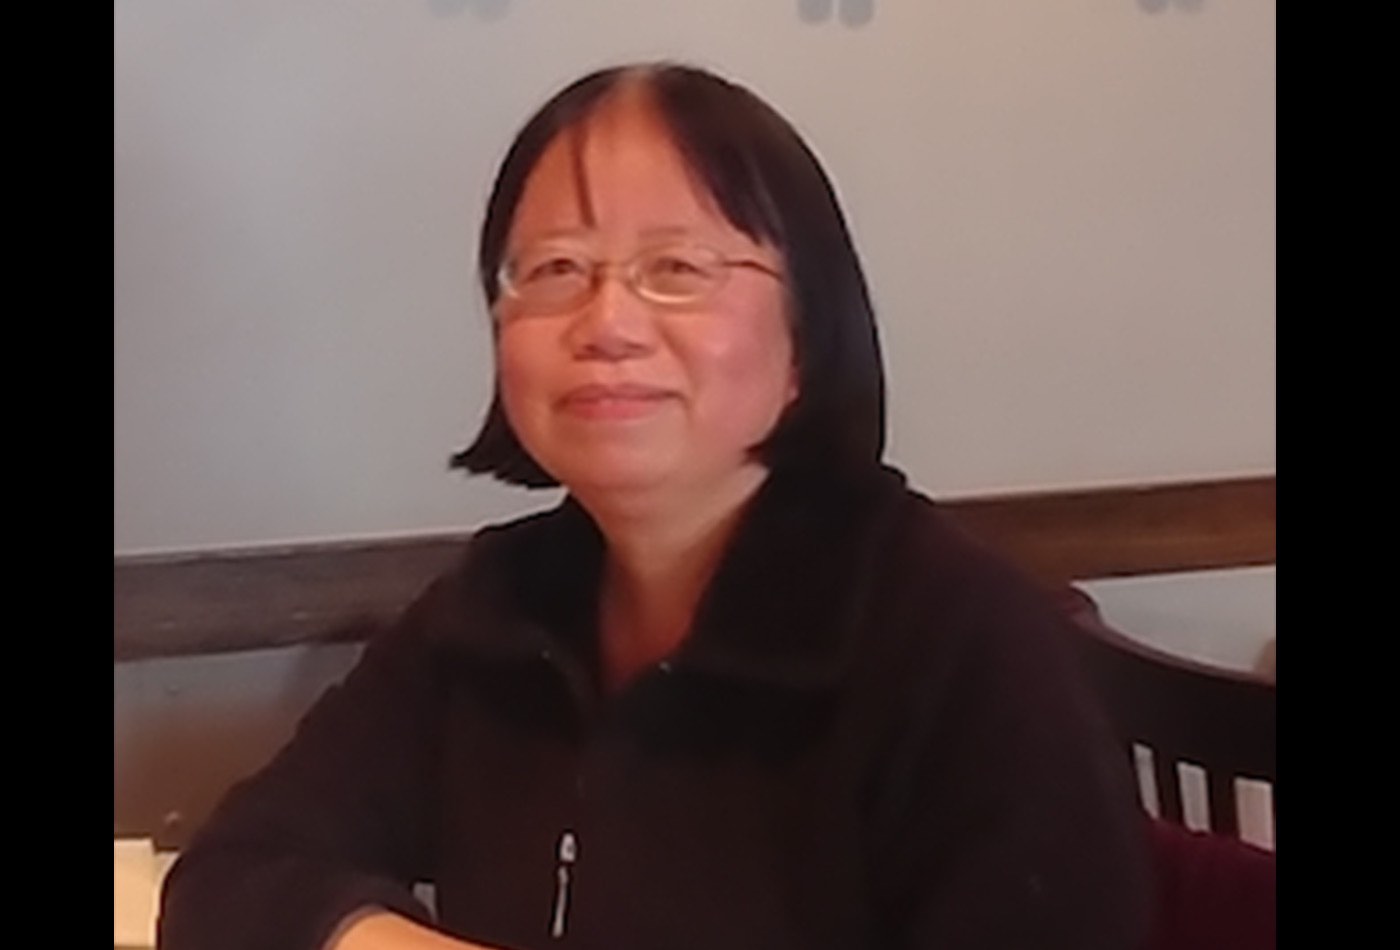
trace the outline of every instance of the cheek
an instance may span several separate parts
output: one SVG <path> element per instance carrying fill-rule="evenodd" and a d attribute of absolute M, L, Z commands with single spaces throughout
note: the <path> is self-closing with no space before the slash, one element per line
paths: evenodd
<path fill-rule="evenodd" d="M 792 346 L 785 319 L 767 312 L 752 315 L 743 321 L 744 331 L 726 339 L 710 341 L 705 360 L 713 372 L 713 383 L 725 397 L 726 411 L 734 412 L 734 422 L 769 427 L 796 396 L 797 388 Z"/>
<path fill-rule="evenodd" d="M 792 374 L 791 352 L 785 340 L 761 337 L 745 341 L 727 353 L 722 361 L 723 369 L 728 380 L 734 384 L 737 389 L 777 397 L 787 392 L 791 386 Z"/>
<path fill-rule="evenodd" d="M 496 360 L 498 385 L 502 401 L 512 425 L 518 427 L 527 426 L 536 409 L 547 400 L 545 389 L 550 374 L 541 341 L 534 340 L 525 328 L 517 326 L 501 332 L 496 344 Z"/>
<path fill-rule="evenodd" d="M 744 324 L 749 330 L 745 345 L 749 354 L 746 368 L 765 381 L 783 409 L 797 396 L 797 376 L 794 347 L 790 322 L 786 307 L 776 294 L 763 306 L 750 314 Z"/>

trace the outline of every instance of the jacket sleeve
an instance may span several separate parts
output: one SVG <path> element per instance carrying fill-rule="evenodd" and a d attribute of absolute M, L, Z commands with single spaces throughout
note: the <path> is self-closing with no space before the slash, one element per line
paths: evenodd
<path fill-rule="evenodd" d="M 430 802 L 442 694 L 432 651 L 420 633 L 421 600 L 397 625 L 372 637 L 361 659 L 342 684 L 329 690 L 302 720 L 292 741 L 261 771 L 232 789 L 173 866 L 162 892 L 157 945 L 165 950 L 215 950 L 239 948 L 317 950 L 349 912 L 374 904 L 429 923 L 428 911 L 412 896 L 411 884 L 423 876 L 425 822 L 433 810 Z"/>
<path fill-rule="evenodd" d="M 1033 947 L 1043 950 L 1136 950 L 1144 945 L 1152 910 L 1145 816 L 1137 802 L 1127 749 L 1113 738 L 1074 657 L 1069 624 L 1031 584 L 994 564 L 987 572 L 958 579 L 964 590 L 930 610 L 927 595 L 913 596 L 905 622 L 926 647 L 916 680 L 908 682 L 905 727 L 884 782 L 883 893 L 890 896 L 879 946 L 957 950 Z"/>

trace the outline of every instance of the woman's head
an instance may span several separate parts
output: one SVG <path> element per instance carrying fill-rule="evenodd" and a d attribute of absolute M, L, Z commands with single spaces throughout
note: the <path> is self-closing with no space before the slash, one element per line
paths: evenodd
<path fill-rule="evenodd" d="M 702 393 L 705 429 L 678 429 L 675 440 L 748 438 L 742 454 L 770 468 L 847 468 L 877 461 L 883 449 L 883 378 L 873 317 L 863 276 L 835 196 L 817 161 L 788 123 L 749 91 L 699 69 L 663 64 L 615 68 L 591 74 L 558 93 L 525 125 L 506 155 L 489 201 L 479 246 L 479 276 L 497 322 L 497 392 L 480 435 L 454 462 L 523 485 L 548 485 L 571 478 L 551 449 L 578 444 L 577 433 L 544 427 L 555 396 L 534 384 L 572 360 L 567 386 L 586 380 L 640 384 L 640 396 L 666 396 L 674 372 L 678 408 Z M 551 272 L 588 269 L 600 262 L 624 279 L 592 281 L 594 294 L 566 313 L 540 313 L 535 295 L 523 298 L 502 282 L 524 261 L 539 272 L 540 253 Z M 652 292 L 658 253 L 662 269 L 692 268 L 698 254 L 717 289 L 692 307 Z M 623 441 L 645 428 L 640 420 L 608 418 Z M 655 352 L 657 374 L 629 371 L 646 363 Z M 670 249 L 678 243 L 687 257 L 677 260 Z M 552 345 L 556 359 L 542 360 Z"/>

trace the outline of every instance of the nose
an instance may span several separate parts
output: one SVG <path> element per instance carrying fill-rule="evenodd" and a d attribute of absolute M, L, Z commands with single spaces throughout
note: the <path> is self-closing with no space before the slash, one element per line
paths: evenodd
<path fill-rule="evenodd" d="M 654 349 L 657 334 L 651 307 L 627 286 L 623 275 L 610 268 L 600 272 L 596 289 L 592 296 L 578 311 L 568 327 L 567 343 L 576 358 L 614 361 L 635 358 L 646 355 Z"/>

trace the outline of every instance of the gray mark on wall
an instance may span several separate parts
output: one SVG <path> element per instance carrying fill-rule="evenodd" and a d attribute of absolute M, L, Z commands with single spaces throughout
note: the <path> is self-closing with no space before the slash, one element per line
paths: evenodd
<path fill-rule="evenodd" d="M 1136 0 L 1138 6 L 1145 12 L 1154 14 L 1161 13 L 1170 7 L 1186 13 L 1195 13 L 1200 11 L 1204 4 L 1204 0 Z"/>
<path fill-rule="evenodd" d="M 464 10 L 469 10 L 481 20 L 498 20 L 504 15 L 510 4 L 510 0 L 428 0 L 428 7 L 435 16 L 448 17 L 460 15 Z"/>
<path fill-rule="evenodd" d="M 874 0 L 798 0 L 798 16 L 803 22 L 815 24 L 829 21 L 834 14 L 845 26 L 854 28 L 866 25 L 874 18 Z"/>

